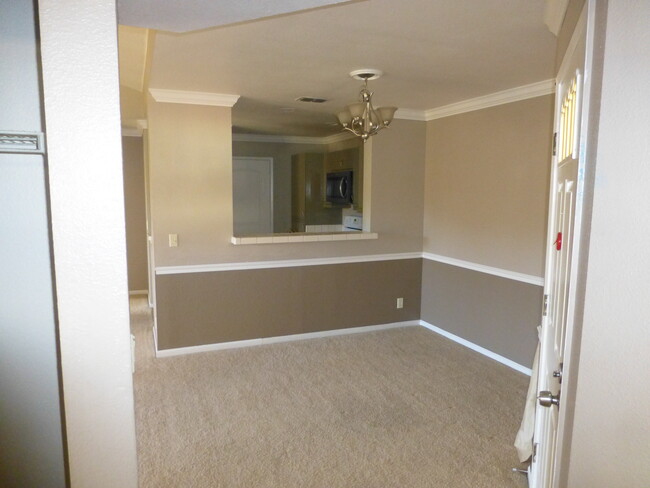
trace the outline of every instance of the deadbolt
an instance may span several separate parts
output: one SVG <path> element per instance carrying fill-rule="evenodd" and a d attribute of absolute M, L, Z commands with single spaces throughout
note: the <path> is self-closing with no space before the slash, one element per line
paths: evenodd
<path fill-rule="evenodd" d="M 561 363 L 560 362 L 559 367 L 557 370 L 553 371 L 552 375 L 553 377 L 558 379 L 560 384 L 562 383 L 563 373 L 563 363 Z"/>
<path fill-rule="evenodd" d="M 544 407 L 550 407 L 553 405 L 559 406 L 560 401 L 559 394 L 555 396 L 549 391 L 541 391 L 537 397 L 540 405 Z"/>

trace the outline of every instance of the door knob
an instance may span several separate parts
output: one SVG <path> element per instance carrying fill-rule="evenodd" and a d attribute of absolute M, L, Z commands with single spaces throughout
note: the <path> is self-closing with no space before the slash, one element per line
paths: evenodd
<path fill-rule="evenodd" d="M 540 405 L 544 407 L 550 407 L 553 405 L 559 406 L 560 401 L 559 394 L 555 396 L 549 391 L 541 391 L 537 397 Z"/>

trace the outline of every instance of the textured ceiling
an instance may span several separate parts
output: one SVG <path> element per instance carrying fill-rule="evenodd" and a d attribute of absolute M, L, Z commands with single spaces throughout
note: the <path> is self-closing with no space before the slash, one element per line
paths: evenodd
<path fill-rule="evenodd" d="M 155 39 L 150 82 L 150 87 L 179 90 L 189 90 L 242 95 L 233 109 L 233 124 L 236 131 L 291 135 L 327 135 L 337 132 L 335 114 L 346 104 L 356 100 L 360 84 L 347 75 L 352 70 L 366 67 L 384 70 L 384 77 L 370 83 L 371 90 L 375 91 L 375 105 L 391 105 L 421 111 L 552 78 L 554 71 L 555 38 L 543 24 L 544 0 L 367 0 L 182 34 L 158 32 Z M 299 96 L 322 97 L 329 101 L 320 105 L 295 102 Z"/>

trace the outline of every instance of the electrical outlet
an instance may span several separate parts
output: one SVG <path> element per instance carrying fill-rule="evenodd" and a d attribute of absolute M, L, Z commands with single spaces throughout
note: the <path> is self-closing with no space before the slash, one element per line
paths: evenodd
<path fill-rule="evenodd" d="M 403 307 L 403 298 L 401 297 L 396 299 L 396 308 L 398 309 L 402 309 Z"/>
<path fill-rule="evenodd" d="M 170 234 L 168 235 L 169 243 L 169 247 L 178 247 L 178 234 Z"/>

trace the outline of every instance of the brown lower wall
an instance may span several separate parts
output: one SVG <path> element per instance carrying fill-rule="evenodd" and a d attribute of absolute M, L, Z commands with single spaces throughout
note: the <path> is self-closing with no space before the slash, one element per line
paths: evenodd
<path fill-rule="evenodd" d="M 527 367 L 531 367 L 537 342 L 537 326 L 541 322 L 542 287 L 442 263 L 424 259 L 422 274 L 422 320 Z"/>
<path fill-rule="evenodd" d="M 157 327 L 159 350 L 207 344 L 382 324 L 420 319 L 422 259 L 400 260 L 282 268 L 161 275 L 156 277 Z M 396 309 L 397 297 L 404 297 L 404 309 Z"/>

